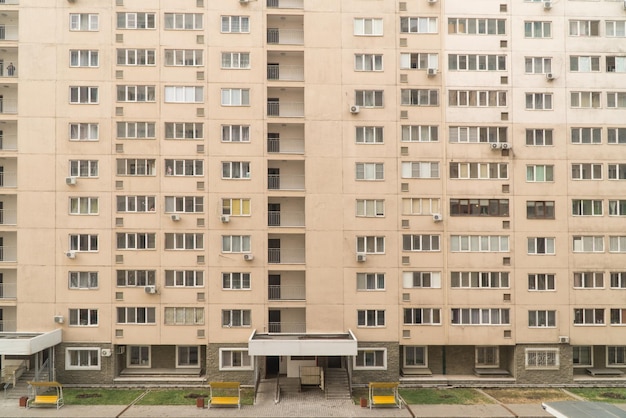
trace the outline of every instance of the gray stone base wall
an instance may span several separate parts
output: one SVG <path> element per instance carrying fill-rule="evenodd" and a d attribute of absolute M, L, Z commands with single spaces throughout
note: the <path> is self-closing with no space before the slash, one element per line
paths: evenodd
<path fill-rule="evenodd" d="M 208 345 L 207 350 L 206 371 L 207 373 L 207 381 L 234 381 L 239 382 L 243 385 L 254 385 L 254 362 L 259 362 L 262 358 L 253 358 L 253 370 L 219 370 L 219 352 L 220 348 L 248 348 L 248 343 L 238 344 L 222 344 L 214 343 Z"/>
<path fill-rule="evenodd" d="M 565 344 L 520 344 L 515 347 L 515 373 L 516 383 L 521 384 L 541 384 L 539 385 L 551 384 L 555 385 L 573 383 L 572 346 Z M 534 369 L 526 367 L 526 348 L 555 348 L 559 350 L 559 367 L 554 369 Z"/>
<path fill-rule="evenodd" d="M 63 384 L 82 385 L 104 385 L 113 383 L 115 364 L 115 353 L 113 345 L 104 343 L 61 343 L 55 347 L 55 362 L 56 380 Z M 75 348 L 78 347 L 98 347 L 101 349 L 111 349 L 112 355 L 108 357 L 100 357 L 100 370 L 66 370 L 66 348 Z"/>
<path fill-rule="evenodd" d="M 374 348 L 383 347 L 387 349 L 386 352 L 387 358 L 386 369 L 361 370 L 356 368 L 352 368 L 352 383 L 357 385 L 364 384 L 374 381 L 399 381 L 400 365 L 400 354 L 398 342 L 358 342 L 358 348 Z"/>

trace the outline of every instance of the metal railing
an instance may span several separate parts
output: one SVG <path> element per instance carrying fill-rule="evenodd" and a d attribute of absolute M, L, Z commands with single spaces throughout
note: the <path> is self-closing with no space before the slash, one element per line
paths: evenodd
<path fill-rule="evenodd" d="M 275 64 L 267 64 L 267 80 L 292 81 L 304 81 L 304 66 L 295 66 Z"/>
<path fill-rule="evenodd" d="M 303 9 L 304 0 L 267 0 L 266 4 L 268 8 L 295 9 Z"/>
<path fill-rule="evenodd" d="M 268 174 L 268 190 L 304 190 L 304 175 L 282 175 Z"/>
<path fill-rule="evenodd" d="M 272 248 L 268 248 L 268 264 L 305 264 L 305 252 L 304 248 L 292 248 L 288 249 Z"/>
<path fill-rule="evenodd" d="M 4 4 L 11 5 L 17 5 L 19 4 L 19 0 L 0 0 L 0 5 Z"/>
<path fill-rule="evenodd" d="M 0 98 L 0 114 L 17 114 L 17 101 L 16 99 L 12 99 Z"/>
<path fill-rule="evenodd" d="M 267 117 L 304 117 L 304 102 L 267 102 Z"/>
<path fill-rule="evenodd" d="M 5 172 L 0 172 L 0 188 L 13 188 L 17 187 L 17 173 L 15 172 L 11 172 L 3 171 Z"/>
<path fill-rule="evenodd" d="M 267 44 L 288 45 L 304 45 L 304 29 L 290 29 L 268 28 L 267 31 Z"/>
<path fill-rule="evenodd" d="M 18 26 L 16 25 L 8 25 L 0 24 L 0 41 L 17 41 L 18 39 Z"/>
<path fill-rule="evenodd" d="M 302 211 L 286 211 L 268 211 L 268 226 L 279 227 L 301 227 L 305 226 L 305 213 Z"/>
<path fill-rule="evenodd" d="M 306 333 L 306 323 L 279 322 L 268 322 L 268 333 L 280 333 L 297 334 L 301 334 Z"/>
<path fill-rule="evenodd" d="M 15 332 L 16 330 L 16 321 L 14 320 L 0 320 L 0 332 Z"/>
<path fill-rule="evenodd" d="M 293 154 L 304 154 L 304 138 L 267 138 L 267 147 L 268 153 Z"/>
<path fill-rule="evenodd" d="M 15 262 L 17 261 L 16 252 L 16 247 L 14 246 L 0 246 L 0 263 L 3 262 Z"/>
<path fill-rule="evenodd" d="M 17 149 L 17 136 L 15 135 L 4 135 L 0 136 L 0 150 L 5 151 L 16 151 Z"/>
<path fill-rule="evenodd" d="M 15 299 L 16 297 L 16 284 L 14 283 L 0 283 L 0 299 Z"/>
<path fill-rule="evenodd" d="M 0 225 L 16 225 L 17 223 L 17 216 L 16 218 L 17 211 L 14 209 L 0 209 Z"/>
<path fill-rule="evenodd" d="M 305 300 L 305 285 L 268 285 L 268 300 Z"/>

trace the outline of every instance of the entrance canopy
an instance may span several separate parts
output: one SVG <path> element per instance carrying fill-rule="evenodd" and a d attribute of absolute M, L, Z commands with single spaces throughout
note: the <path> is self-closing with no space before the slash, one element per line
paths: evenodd
<path fill-rule="evenodd" d="M 58 344 L 62 343 L 62 329 L 57 329 L 52 331 L 39 333 L 35 332 L 30 333 L 16 332 L 0 332 L 0 354 L 9 355 L 31 355 Z"/>
<path fill-rule="evenodd" d="M 357 340 L 350 329 L 347 333 L 331 334 L 258 334 L 255 329 L 249 338 L 248 349 L 249 356 L 280 356 L 284 355 L 295 356 L 357 356 Z"/>

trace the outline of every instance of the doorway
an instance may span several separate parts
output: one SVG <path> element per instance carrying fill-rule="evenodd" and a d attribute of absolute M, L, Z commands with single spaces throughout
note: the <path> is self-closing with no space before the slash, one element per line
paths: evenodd
<path fill-rule="evenodd" d="M 268 226 L 280 226 L 281 224 L 280 219 L 280 215 L 281 205 L 278 203 L 268 203 Z M 1 205 L 0 208 L 1 210 Z"/>
<path fill-rule="evenodd" d="M 280 372 L 280 357 L 278 356 L 266 356 L 266 369 L 265 378 L 273 378 L 278 376 Z"/>
<path fill-rule="evenodd" d="M 331 356 L 327 357 L 327 367 L 330 368 L 341 368 L 342 366 L 342 360 L 341 356 Z"/>
<path fill-rule="evenodd" d="M 281 291 L 280 287 L 281 283 L 281 278 L 280 274 L 268 274 L 268 300 L 281 300 Z"/>
<path fill-rule="evenodd" d="M 268 153 L 279 153 L 280 151 L 280 133 L 268 133 L 268 141 L 267 145 L 268 149 Z"/>
<path fill-rule="evenodd" d="M 268 189 L 273 190 L 279 190 L 280 188 L 280 169 L 278 168 L 268 168 Z"/>
<path fill-rule="evenodd" d="M 281 239 L 268 239 L 268 263 L 276 264 L 281 262 Z"/>
<path fill-rule="evenodd" d="M 281 331 L 281 311 L 279 310 L 274 310 L 270 309 L 268 312 L 268 318 L 269 332 L 272 333 L 280 333 Z"/>
<path fill-rule="evenodd" d="M 267 107 L 268 105 L 267 112 L 268 116 L 280 116 L 280 109 L 279 98 L 268 98 L 267 101 Z"/>

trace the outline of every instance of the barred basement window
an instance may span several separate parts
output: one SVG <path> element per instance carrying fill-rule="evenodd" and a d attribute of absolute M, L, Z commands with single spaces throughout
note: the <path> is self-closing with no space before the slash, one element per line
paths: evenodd
<path fill-rule="evenodd" d="M 559 369 L 559 348 L 525 348 L 525 369 Z"/>

